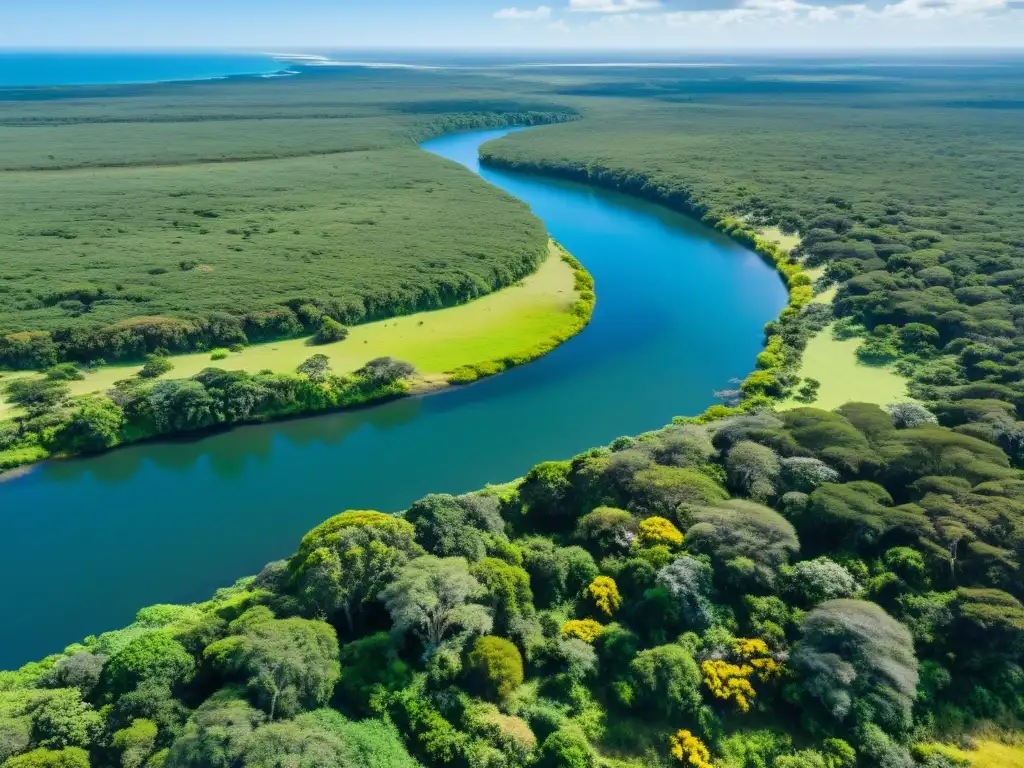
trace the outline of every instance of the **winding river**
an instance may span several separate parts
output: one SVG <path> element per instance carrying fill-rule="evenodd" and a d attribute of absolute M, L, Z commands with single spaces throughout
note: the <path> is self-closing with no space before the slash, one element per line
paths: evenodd
<path fill-rule="evenodd" d="M 477 147 L 508 132 L 499 129 L 454 135 L 426 142 L 423 149 L 463 165 L 529 204 L 557 240 L 584 263 L 595 279 L 598 300 L 592 323 L 585 331 L 543 359 L 475 385 L 361 411 L 243 428 L 191 441 L 145 444 L 91 459 L 45 464 L 24 476 L 0 484 L 0 617 L 0 669 L 13 667 L 89 635 L 127 624 L 142 605 L 204 600 L 213 590 L 292 552 L 304 531 L 346 507 L 396 511 L 429 491 L 463 492 L 519 476 L 538 461 L 567 457 L 620 436 L 660 427 L 675 415 L 697 413 L 713 401 L 712 392 L 748 372 L 762 342 L 762 326 L 786 304 L 786 292 L 776 273 L 756 255 L 688 218 L 653 204 L 575 184 L 478 167 Z"/>

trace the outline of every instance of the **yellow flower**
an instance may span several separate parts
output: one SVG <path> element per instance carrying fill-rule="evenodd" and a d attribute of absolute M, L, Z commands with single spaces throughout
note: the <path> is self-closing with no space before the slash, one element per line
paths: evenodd
<path fill-rule="evenodd" d="M 591 619 L 583 619 L 581 620 L 572 620 L 568 621 L 562 626 L 561 631 L 562 635 L 582 640 L 587 643 L 593 643 L 603 632 L 605 628 L 602 624 Z"/>
<path fill-rule="evenodd" d="M 751 703 L 756 694 L 748 678 L 754 673 L 754 668 L 749 665 L 737 665 L 721 660 L 707 660 L 702 663 L 701 668 L 704 677 L 704 681 L 713 695 L 718 698 L 735 703 L 741 712 L 749 712 Z"/>
<path fill-rule="evenodd" d="M 598 576 L 587 588 L 587 592 L 597 608 L 606 615 L 610 616 L 620 607 L 622 599 L 615 582 L 612 578 L 605 576 Z"/>
<path fill-rule="evenodd" d="M 693 768 L 713 768 L 710 762 L 710 754 L 706 746 L 688 730 L 680 730 L 670 738 L 670 751 L 672 755 L 681 765 Z"/>

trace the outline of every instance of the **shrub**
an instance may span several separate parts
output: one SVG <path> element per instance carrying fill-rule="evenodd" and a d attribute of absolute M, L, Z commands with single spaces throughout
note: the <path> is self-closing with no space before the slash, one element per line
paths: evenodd
<path fill-rule="evenodd" d="M 501 700 L 505 699 L 522 683 L 524 678 L 522 657 L 515 645 L 506 639 L 493 636 L 483 636 L 477 638 L 467 660 L 467 671 L 476 688 L 485 698 Z"/>
<path fill-rule="evenodd" d="M 713 768 L 710 759 L 710 753 L 704 743 L 689 731 L 684 729 L 679 731 L 671 736 L 669 742 L 669 750 L 671 755 L 679 764 L 688 768 Z"/>
<path fill-rule="evenodd" d="M 326 344 L 341 341 L 347 338 L 349 334 L 349 330 L 339 322 L 330 317 L 326 316 L 321 319 L 320 326 L 313 340 L 318 344 Z"/>
<path fill-rule="evenodd" d="M 589 644 L 594 643 L 596 639 L 600 636 L 606 627 L 593 619 L 582 619 L 580 620 L 571 620 L 562 625 L 561 630 L 562 635 L 566 637 L 579 639 Z"/>
<path fill-rule="evenodd" d="M 576 538 L 591 545 L 594 549 L 604 552 L 619 552 L 628 550 L 637 536 L 638 524 L 633 515 L 624 510 L 607 507 L 598 507 L 578 521 L 575 534 Z"/>
<path fill-rule="evenodd" d="M 611 578 L 606 576 L 598 576 L 587 588 L 587 593 L 597 609 L 607 616 L 611 616 L 620 607 L 622 599 L 615 581 Z"/>
<path fill-rule="evenodd" d="M 162 355 L 150 355 L 147 359 L 147 361 L 137 375 L 142 378 L 155 378 L 159 377 L 173 369 L 174 365 L 168 356 Z"/>
<path fill-rule="evenodd" d="M 45 374 L 47 379 L 54 381 L 68 381 L 83 380 L 86 376 L 72 363 L 61 363 L 46 370 Z"/>
<path fill-rule="evenodd" d="M 662 517 L 654 516 L 645 519 L 640 522 L 637 544 L 642 547 L 653 547 L 660 546 L 677 547 L 683 543 L 683 535 L 670 520 Z"/>
<path fill-rule="evenodd" d="M 210 359 L 213 361 L 217 361 L 227 359 L 229 355 L 229 350 L 222 348 L 217 348 L 211 352 Z"/>
<path fill-rule="evenodd" d="M 597 761 L 585 737 L 576 728 L 563 728 L 556 731 L 546 738 L 541 747 L 538 764 L 538 768 L 596 768 Z"/>
<path fill-rule="evenodd" d="M 680 645 L 664 645 L 639 652 L 630 665 L 630 674 L 638 703 L 652 712 L 657 712 L 669 718 L 690 715 L 696 712 L 701 703 L 700 688 L 702 680 L 700 670 L 690 653 Z"/>
<path fill-rule="evenodd" d="M 813 560 L 796 563 L 788 570 L 787 575 L 791 590 L 796 593 L 804 605 L 811 606 L 830 600 L 850 597 L 857 592 L 859 586 L 855 578 L 846 568 L 826 557 L 822 556 Z"/>

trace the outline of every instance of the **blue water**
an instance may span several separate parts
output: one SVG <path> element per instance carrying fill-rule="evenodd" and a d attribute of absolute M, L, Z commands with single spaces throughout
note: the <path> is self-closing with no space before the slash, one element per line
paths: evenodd
<path fill-rule="evenodd" d="M 753 253 L 681 215 L 635 199 L 578 185 L 477 167 L 477 147 L 504 131 L 482 131 L 436 139 L 423 148 L 462 164 L 530 204 L 552 234 L 585 264 L 596 280 L 597 304 L 590 327 L 543 359 L 470 386 L 361 411 L 238 429 L 199 440 L 131 446 L 93 459 L 45 464 L 27 475 L 0 485 L 0 566 L 0 612 L 5 624 L 0 647 L 0 669 L 55 651 L 83 636 L 127 624 L 138 608 L 152 603 L 200 601 L 224 585 L 294 551 L 302 534 L 332 514 L 347 508 L 400 509 L 429 492 L 463 492 L 516 478 L 540 461 L 568 457 L 614 438 L 660 427 L 679 414 L 695 414 L 715 401 L 711 392 L 748 373 L 762 344 L 762 327 L 786 304 L 786 292 L 775 272 Z"/>
<path fill-rule="evenodd" d="M 30 52 L 0 51 L 0 87 L 14 87 L 111 84 L 199 80 L 239 75 L 265 74 L 281 71 L 285 66 L 269 57 L 250 54 L 176 53 L 172 52 Z"/>

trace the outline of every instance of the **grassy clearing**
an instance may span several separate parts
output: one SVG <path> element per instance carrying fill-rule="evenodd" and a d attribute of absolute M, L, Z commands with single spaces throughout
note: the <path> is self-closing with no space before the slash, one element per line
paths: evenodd
<path fill-rule="evenodd" d="M 983 740 L 974 742 L 974 749 L 966 750 L 947 745 L 941 745 L 941 751 L 951 757 L 970 761 L 972 768 L 1024 768 L 1024 746 L 1013 746 L 990 740 Z"/>
<path fill-rule="evenodd" d="M 906 380 L 889 367 L 865 365 L 857 360 L 856 351 L 862 342 L 860 339 L 837 340 L 833 338 L 831 324 L 813 337 L 806 347 L 800 372 L 801 377 L 818 379 L 821 383 L 820 393 L 813 405 L 818 408 L 831 409 L 851 401 L 876 403 L 882 405 L 911 399 L 906 391 Z M 782 402 L 779 407 L 785 409 L 806 405 L 791 398 Z"/>
<path fill-rule="evenodd" d="M 352 327 L 346 341 L 320 346 L 311 345 L 306 337 L 250 346 L 219 361 L 211 361 L 210 351 L 172 357 L 175 367 L 165 377 L 178 379 L 193 376 L 209 366 L 231 370 L 293 372 L 299 364 L 317 352 L 327 355 L 335 372 L 342 373 L 356 370 L 372 358 L 388 356 L 410 362 L 429 380 L 438 374 L 458 368 L 516 354 L 571 327 L 576 317 L 569 310 L 579 295 L 574 288 L 574 268 L 559 257 L 556 246 L 549 244 L 549 255 L 537 271 L 515 285 L 460 306 L 409 315 Z M 117 381 L 137 374 L 141 365 L 108 365 L 88 374 L 83 381 L 69 382 L 73 396 L 106 391 Z M 17 372 L 6 377 L 32 374 Z"/>
<path fill-rule="evenodd" d="M 764 226 L 757 229 L 762 238 L 777 245 L 785 251 L 790 252 L 800 244 L 800 236 L 797 234 L 789 234 L 783 233 L 779 227 L 773 225 L 771 226 Z"/>

